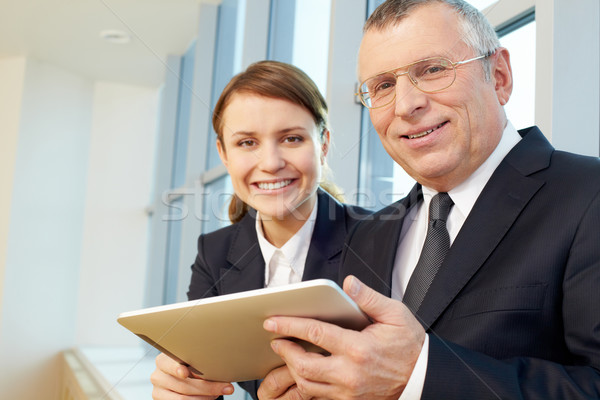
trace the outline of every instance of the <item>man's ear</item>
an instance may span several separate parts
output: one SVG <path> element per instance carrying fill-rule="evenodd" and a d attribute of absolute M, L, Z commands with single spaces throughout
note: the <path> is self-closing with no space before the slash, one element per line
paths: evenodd
<path fill-rule="evenodd" d="M 219 156 L 222 162 L 227 169 L 228 166 L 228 160 L 226 151 L 223 144 L 222 144 L 221 140 L 217 139 L 216 142 L 217 147 Z"/>
<path fill-rule="evenodd" d="M 329 150 L 330 142 L 330 132 L 328 129 L 324 129 L 321 135 L 321 154 L 320 159 L 322 166 L 325 162 L 325 158 Z"/>
<path fill-rule="evenodd" d="M 491 78 L 495 85 L 495 89 L 498 100 L 502 106 L 506 105 L 511 95 L 513 86 L 512 71 L 509 52 L 506 48 L 499 47 L 493 56 L 495 61 L 492 61 L 492 71 Z"/>

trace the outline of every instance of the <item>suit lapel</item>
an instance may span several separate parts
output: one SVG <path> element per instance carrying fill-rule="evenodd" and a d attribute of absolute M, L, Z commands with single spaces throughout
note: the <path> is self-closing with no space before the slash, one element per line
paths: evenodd
<path fill-rule="evenodd" d="M 337 202 L 330 196 L 319 189 L 318 196 L 318 206 L 317 215 L 309 249 L 306 260 L 304 272 L 302 280 L 307 280 L 321 278 L 330 279 L 336 281 L 338 274 L 337 264 L 330 264 L 329 261 L 342 251 L 344 241 L 346 233 L 345 223 L 345 212 L 342 205 Z"/>
<path fill-rule="evenodd" d="M 374 216 L 379 223 L 372 225 L 373 229 L 366 234 L 369 245 L 360 255 L 353 254 L 360 257 L 357 269 L 365 272 L 356 274 L 363 282 L 378 292 L 391 298 L 391 289 L 392 273 L 404 219 L 411 209 L 421 201 L 422 197 L 421 185 L 416 184 L 405 198 L 389 206 Z M 352 247 L 347 251 L 352 252 Z"/>
<path fill-rule="evenodd" d="M 544 185 L 543 181 L 527 176 L 547 167 L 553 149 L 535 127 L 536 131 L 530 132 L 503 160 L 480 195 L 448 253 L 416 315 L 427 330 L 431 326 L 484 263 L 505 235 L 536 192 Z"/>
<path fill-rule="evenodd" d="M 227 266 L 221 268 L 221 286 L 223 294 L 232 293 L 264 287 L 264 262 L 258 241 L 255 226 L 255 213 L 252 209 L 237 225 L 231 243 L 227 256 Z"/>

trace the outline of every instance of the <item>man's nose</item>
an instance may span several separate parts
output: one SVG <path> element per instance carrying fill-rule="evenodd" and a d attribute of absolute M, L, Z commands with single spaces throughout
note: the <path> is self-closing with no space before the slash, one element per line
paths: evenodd
<path fill-rule="evenodd" d="M 395 114 L 404 119 L 410 119 L 415 117 L 419 111 L 423 109 L 427 106 L 428 98 L 427 94 L 419 90 L 412 82 L 411 77 L 407 74 L 403 74 L 396 77 L 396 84 L 395 88 L 396 92 L 395 100 Z"/>

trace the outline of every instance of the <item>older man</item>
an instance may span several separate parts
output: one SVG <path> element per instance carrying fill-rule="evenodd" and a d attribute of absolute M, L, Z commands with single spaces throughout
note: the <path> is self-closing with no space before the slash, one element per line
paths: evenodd
<path fill-rule="evenodd" d="M 341 272 L 345 290 L 375 322 L 361 332 L 349 331 L 314 320 L 279 317 L 264 322 L 267 330 L 308 340 L 330 351 L 330 357 L 305 352 L 298 344 L 282 339 L 273 342 L 273 347 L 287 365 L 269 374 L 259 389 L 260 398 L 463 399 L 587 399 L 600 397 L 600 160 L 554 150 L 536 126 L 518 132 L 507 119 L 503 108 L 512 92 L 512 76 L 508 51 L 500 46 L 495 32 L 478 10 L 461 0 L 387 0 L 367 21 L 359 55 L 359 77 L 362 84 L 358 93 L 388 154 L 419 183 L 406 198 L 378 213 L 374 219 L 359 224 L 348 240 Z"/>

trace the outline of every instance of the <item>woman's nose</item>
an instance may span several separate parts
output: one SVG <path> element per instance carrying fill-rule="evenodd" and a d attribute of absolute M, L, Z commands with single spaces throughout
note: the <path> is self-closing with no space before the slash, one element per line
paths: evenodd
<path fill-rule="evenodd" d="M 285 166 L 285 159 L 281 149 L 275 144 L 264 145 L 258 155 L 260 158 L 259 163 L 259 167 L 263 170 L 269 172 L 275 172 L 281 169 Z"/>

